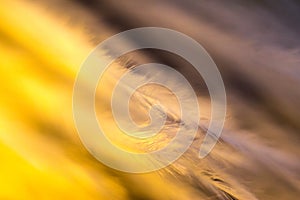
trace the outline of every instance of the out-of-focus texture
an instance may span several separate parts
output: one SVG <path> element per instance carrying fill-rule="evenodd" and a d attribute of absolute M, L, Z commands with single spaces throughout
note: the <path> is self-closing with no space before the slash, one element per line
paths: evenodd
<path fill-rule="evenodd" d="M 0 168 L 0 199 L 9 199 L 190 199 L 297 199 L 300 194 L 299 130 L 300 80 L 300 45 L 299 34 L 300 6 L 297 1 L 241 1 L 231 0 L 226 2 L 221 0 L 205 1 L 188 0 L 184 1 L 171 0 L 159 1 L 122 1 L 112 0 L 66 1 L 2 0 L 0 10 L 0 70 L 1 74 L 0 123 L 0 153 L 2 160 Z M 108 168 L 97 161 L 85 150 L 76 132 L 72 117 L 72 91 L 75 78 L 81 64 L 89 53 L 99 42 L 123 30 L 144 26 L 156 26 L 170 28 L 184 33 L 192 37 L 205 47 L 216 62 L 223 76 L 228 95 L 228 116 L 222 136 L 217 146 L 205 159 L 198 159 L 198 150 L 206 127 L 210 112 L 209 97 L 202 80 L 191 71 L 189 64 L 173 55 L 158 51 L 148 51 L 134 52 L 120 59 L 112 65 L 99 85 L 96 107 L 101 119 L 105 123 L 111 138 L 129 148 L 131 142 L 115 136 L 118 131 L 113 126 L 113 120 L 109 112 L 111 89 L 120 75 L 138 64 L 155 61 L 168 64 L 184 74 L 191 82 L 197 92 L 202 113 L 201 128 L 193 145 L 182 157 L 170 166 L 157 172 L 139 175 L 122 173 Z M 147 98 L 133 98 L 131 109 L 137 120 L 146 121 L 149 99 L 155 99 L 176 110 L 177 106 L 176 101 L 168 91 L 150 86 L 139 89 Z M 150 141 L 133 148 L 138 151 L 148 151 L 164 144 L 164 139 L 159 142 Z M 179 120 L 172 114 L 165 133 L 172 135 Z"/>

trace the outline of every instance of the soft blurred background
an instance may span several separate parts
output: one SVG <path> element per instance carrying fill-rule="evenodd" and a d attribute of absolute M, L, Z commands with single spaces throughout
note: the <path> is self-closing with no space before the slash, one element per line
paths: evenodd
<path fill-rule="evenodd" d="M 268 199 L 297 199 L 300 194 L 300 111 L 300 39 L 300 2 L 295 0 L 258 0 L 252 1 L 242 0 L 214 0 L 210 1 L 198 0 L 164 0 L 160 1 L 134 0 L 123 1 L 113 0 L 1 0 L 0 13 L 0 72 L 1 76 L 0 121 L 0 199 L 168 199 Z M 153 61 L 164 63 L 176 68 L 188 78 L 197 92 L 202 110 L 204 114 L 199 135 L 190 149 L 178 160 L 170 166 L 157 172 L 142 174 L 129 174 L 116 171 L 104 166 L 89 154 L 82 144 L 76 131 L 72 116 L 72 93 L 74 81 L 81 64 L 98 43 L 121 31 L 143 26 L 153 26 L 170 28 L 186 34 L 201 43 L 215 61 L 224 79 L 228 101 L 228 110 L 225 127 L 220 140 L 209 156 L 203 159 L 198 159 L 198 151 L 209 116 L 209 97 L 200 77 L 195 76 L 187 62 L 165 52 L 155 51 L 142 51 L 127 55 L 113 65 L 107 75 L 106 79 L 125 71 L 138 64 Z M 144 88 L 141 92 L 166 100 L 170 98 L 166 92 L 158 90 L 154 95 L 151 88 Z M 96 103 L 100 113 L 106 109 L 109 98 L 102 93 Z M 147 112 L 137 107 L 133 106 L 133 113 Z M 175 117 L 168 122 L 176 126 L 177 121 Z M 136 104 L 144 104 L 136 98 Z M 106 91 L 112 91 L 106 84 Z"/>

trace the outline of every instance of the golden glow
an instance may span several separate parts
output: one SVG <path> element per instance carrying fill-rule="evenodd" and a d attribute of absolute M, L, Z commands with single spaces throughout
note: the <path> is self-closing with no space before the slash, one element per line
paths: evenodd
<path fill-rule="evenodd" d="M 0 178 L 0 199 L 130 199 L 134 196 L 150 196 L 155 199 L 164 199 L 171 196 L 175 197 L 186 196 L 186 191 L 179 193 L 181 189 L 166 183 L 158 174 L 133 175 L 123 174 L 114 171 L 103 166 L 89 155 L 80 142 L 73 123 L 72 114 L 72 92 L 74 80 L 81 63 L 94 46 L 88 42 L 89 38 L 81 31 L 81 27 L 69 27 L 64 24 L 64 20 L 48 13 L 46 9 L 25 1 L 1 1 L 0 14 L 0 69 L 1 79 L 0 90 L 1 94 L 0 103 L 0 149 L 1 155 Z M 158 192 L 163 189 L 164 193 Z"/>

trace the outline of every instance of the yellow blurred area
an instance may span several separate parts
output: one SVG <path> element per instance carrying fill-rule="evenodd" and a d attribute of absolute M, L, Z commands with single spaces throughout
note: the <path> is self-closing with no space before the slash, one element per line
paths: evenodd
<path fill-rule="evenodd" d="M 187 196 L 188 190 L 178 194 L 180 187 L 168 183 L 157 174 L 131 175 L 114 171 L 105 167 L 89 155 L 82 145 L 74 127 L 72 116 L 72 90 L 76 74 L 82 62 L 94 46 L 89 42 L 89 38 L 81 31 L 81 27 L 68 27 L 61 18 L 52 14 L 45 9 L 29 1 L 8 1 L 1 1 L 0 14 L 0 69 L 1 79 L 0 90 L 1 94 L 0 103 L 0 153 L 1 157 L 0 174 L 0 199 L 130 199 L 140 196 L 150 199 L 165 199 L 169 197 L 181 199 Z"/>

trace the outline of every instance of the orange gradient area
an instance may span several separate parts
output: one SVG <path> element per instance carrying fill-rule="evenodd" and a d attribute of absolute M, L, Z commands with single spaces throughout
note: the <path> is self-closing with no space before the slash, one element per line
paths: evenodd
<path fill-rule="evenodd" d="M 158 174 L 130 175 L 117 172 L 107 168 L 94 159 L 83 147 L 75 130 L 72 117 L 72 91 L 77 71 L 85 58 L 94 47 L 89 41 L 89 37 L 85 35 L 80 26 L 69 27 L 64 23 L 64 19 L 49 13 L 46 9 L 27 1 L 8 1 L 1 1 L 0 14 L 0 69 L 1 79 L 0 90 L 1 94 L 0 103 L 0 153 L 1 157 L 0 174 L 0 199 L 131 199 L 140 196 L 153 199 L 164 199 L 168 197 L 186 197 L 189 191 L 162 180 Z M 164 189 L 164 193 L 158 192 Z"/>

